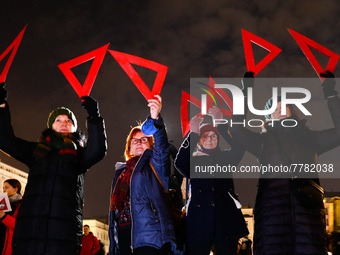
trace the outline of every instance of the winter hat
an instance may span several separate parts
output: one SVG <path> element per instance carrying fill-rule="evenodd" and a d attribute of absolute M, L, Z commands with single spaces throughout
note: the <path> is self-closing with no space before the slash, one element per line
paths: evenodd
<path fill-rule="evenodd" d="M 69 117 L 72 121 L 74 126 L 75 126 L 75 129 L 77 129 L 77 121 L 75 116 L 73 112 L 69 109 L 65 107 L 61 107 L 56 109 L 50 113 L 47 122 L 47 126 L 48 128 L 52 128 L 52 126 L 56 118 L 60 115 L 65 115 Z"/>
<path fill-rule="evenodd" d="M 205 123 L 201 125 L 200 128 L 199 132 L 200 132 L 199 134 L 200 136 L 206 132 L 212 131 L 216 133 L 214 134 L 216 134 L 218 139 L 219 139 L 219 131 L 218 133 L 217 128 L 210 124 Z"/>
<path fill-rule="evenodd" d="M 269 110 L 272 106 L 273 102 L 273 98 L 270 98 L 267 102 L 264 107 L 264 110 Z M 266 121 L 270 120 L 271 118 L 271 114 L 266 115 L 264 116 Z M 281 97 L 279 94 L 277 97 L 277 103 L 280 102 L 281 102 Z"/>

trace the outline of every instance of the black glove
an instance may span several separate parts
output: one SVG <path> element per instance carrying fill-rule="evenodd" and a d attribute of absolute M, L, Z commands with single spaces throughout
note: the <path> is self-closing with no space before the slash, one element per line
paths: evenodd
<path fill-rule="evenodd" d="M 0 105 L 6 103 L 7 101 L 7 96 L 8 94 L 5 88 L 4 89 L 5 83 L 0 83 Z"/>
<path fill-rule="evenodd" d="M 82 108 L 86 110 L 87 110 L 89 116 L 92 117 L 99 117 L 99 106 L 97 101 L 91 97 L 89 96 L 84 96 L 80 98 L 83 100 L 84 100 L 82 104 Z"/>
<path fill-rule="evenodd" d="M 337 95 L 337 91 L 335 91 L 335 82 L 334 75 L 332 72 L 328 71 L 324 72 L 326 73 L 320 73 L 320 76 L 326 78 L 324 82 L 322 84 L 323 91 L 325 99 L 329 98 L 329 97 Z"/>
<path fill-rule="evenodd" d="M 254 72 L 249 71 L 244 74 L 244 77 L 241 82 L 242 82 L 242 87 L 243 85 L 242 91 L 243 89 L 244 96 L 247 96 L 247 90 L 249 87 L 253 88 L 254 86 Z"/>

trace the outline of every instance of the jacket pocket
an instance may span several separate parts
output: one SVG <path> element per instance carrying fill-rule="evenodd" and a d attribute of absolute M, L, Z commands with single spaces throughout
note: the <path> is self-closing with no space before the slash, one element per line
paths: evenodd
<path fill-rule="evenodd" d="M 149 198 L 150 202 L 150 206 L 153 214 L 156 220 L 156 222 L 159 222 L 159 219 L 157 210 L 152 200 L 150 199 Z"/>

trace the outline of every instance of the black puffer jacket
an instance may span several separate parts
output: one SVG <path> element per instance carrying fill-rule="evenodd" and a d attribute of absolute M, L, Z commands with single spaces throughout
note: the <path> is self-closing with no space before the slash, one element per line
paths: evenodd
<path fill-rule="evenodd" d="M 288 254 L 295 255 L 300 254 L 327 254 L 325 240 L 325 226 L 324 217 L 325 213 L 323 208 L 312 208 L 307 206 L 298 199 L 293 192 L 291 184 L 291 173 L 275 173 L 260 178 L 256 200 L 255 211 L 254 255 L 273 254 Z M 276 166 L 294 164 L 313 164 L 317 163 L 317 156 L 332 149 L 340 144 L 340 101 L 338 97 L 333 97 L 328 100 L 328 105 L 335 127 L 324 131 L 311 131 L 300 121 L 297 127 L 291 128 L 282 128 L 279 123 L 274 124 L 274 127 L 267 127 L 267 132 L 262 134 L 253 133 L 240 125 L 236 125 L 229 130 L 235 140 L 245 145 L 246 149 L 257 157 L 259 161 L 262 165 L 269 165 Z M 317 175 L 300 176 L 300 177 L 309 178 L 319 183 Z"/>
<path fill-rule="evenodd" d="M 27 185 L 19 212 L 13 237 L 13 254 L 19 255 L 38 254 L 78 254 L 80 251 L 82 235 L 82 215 L 83 195 L 84 173 L 93 165 L 99 161 L 105 156 L 106 150 L 106 137 L 103 119 L 101 117 L 88 119 L 88 132 L 89 138 L 86 146 L 82 148 L 76 140 L 77 152 L 76 160 L 62 160 L 58 154 L 58 150 L 52 150 L 45 159 L 37 161 L 33 154 L 38 144 L 34 142 L 29 142 L 16 137 L 11 126 L 9 107 L 4 108 L 0 108 L 0 149 L 27 165 L 30 170 Z"/>

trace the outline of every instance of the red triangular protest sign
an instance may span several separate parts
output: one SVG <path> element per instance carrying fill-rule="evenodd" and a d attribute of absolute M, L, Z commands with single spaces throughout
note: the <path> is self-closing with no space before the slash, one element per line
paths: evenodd
<path fill-rule="evenodd" d="M 233 104 L 232 100 L 223 89 L 219 88 L 215 88 L 215 86 L 216 82 L 214 81 L 212 77 L 209 77 L 209 82 L 210 92 L 214 95 L 216 91 L 216 94 L 219 100 L 221 105 L 220 109 L 224 115 L 228 116 L 232 116 Z M 230 109 L 231 110 L 221 108 L 222 106 L 222 100 L 220 99 L 220 95 Z M 211 107 L 210 105 L 209 107 L 209 99 L 207 108 Z"/>
<path fill-rule="evenodd" d="M 319 77 L 322 81 L 326 78 L 320 77 L 320 73 L 324 73 L 326 69 L 327 70 L 333 72 L 340 58 L 340 56 L 321 45 L 310 39 L 290 29 L 288 29 L 288 30 L 295 40 L 313 67 Z M 324 70 L 316 59 L 314 55 L 311 51 L 309 47 L 313 48 L 317 51 L 329 57 L 330 58 L 328 62 L 327 66 Z"/>
<path fill-rule="evenodd" d="M 247 70 L 250 71 L 254 72 L 254 76 L 255 76 L 270 62 L 283 50 L 280 49 L 276 46 L 261 38 L 243 29 L 242 30 L 242 35 L 246 61 L 247 66 Z M 260 46 L 270 52 L 257 64 L 256 66 L 255 63 L 252 46 L 252 42 Z"/>
<path fill-rule="evenodd" d="M 214 106 L 214 105 L 217 106 L 217 101 L 215 100 L 215 96 L 216 96 L 220 103 L 221 107 L 219 107 L 223 114 L 227 116 L 231 116 L 232 115 L 233 103 L 231 99 L 222 88 L 215 88 L 216 83 L 212 77 L 210 75 L 209 80 L 209 84 L 200 83 L 205 88 L 199 88 L 206 92 L 208 92 L 209 96 L 207 98 L 207 104 L 206 108 L 208 109 Z M 222 108 L 222 102 L 221 97 L 227 105 L 230 109 L 230 110 Z"/>
<path fill-rule="evenodd" d="M 181 124 L 183 137 L 184 137 L 189 133 L 190 129 L 190 122 L 188 118 L 188 102 L 189 102 L 201 109 L 201 100 L 200 100 L 186 92 L 182 91 L 181 110 Z M 202 116 L 202 114 L 200 113 L 196 115 L 198 116 Z"/>
<path fill-rule="evenodd" d="M 209 84 L 199 83 L 204 86 L 203 93 L 208 92 L 209 96 L 207 98 L 207 104 L 206 108 L 208 109 L 216 105 L 217 107 L 217 102 L 214 98 L 215 94 L 220 103 L 221 107 L 219 107 L 222 113 L 227 116 L 232 116 L 233 103 L 230 97 L 226 93 L 223 89 L 219 88 L 215 88 L 215 82 L 212 77 L 209 77 Z M 189 133 L 190 129 L 190 122 L 188 118 L 188 103 L 192 104 L 200 109 L 201 109 L 201 100 L 197 98 L 186 92 L 182 91 L 181 110 L 181 123 L 183 138 Z M 222 102 L 221 97 L 230 109 L 230 110 L 222 108 Z M 195 116 L 204 116 L 201 112 Z M 203 88 L 198 87 L 201 89 Z"/>
<path fill-rule="evenodd" d="M 109 44 L 108 44 L 90 52 L 68 61 L 59 65 L 58 66 L 65 76 L 80 98 L 83 96 L 88 96 L 90 93 L 97 75 L 106 53 L 108 48 Z M 88 74 L 85 81 L 82 86 L 75 76 L 71 69 L 72 68 L 79 65 L 93 59 L 94 59 Z"/>
<path fill-rule="evenodd" d="M 22 39 L 24 33 L 27 26 L 27 23 L 26 26 L 24 28 L 18 35 L 10 45 L 0 56 L 0 61 L 2 61 L 5 56 L 12 50 L 11 54 L 0 76 L 0 83 L 5 82 L 8 72 L 14 58 Z"/>
<path fill-rule="evenodd" d="M 3 198 L 0 202 L 0 209 L 1 211 L 8 210 L 8 208 L 5 198 Z"/>
<path fill-rule="evenodd" d="M 128 54 L 110 50 L 109 51 L 116 60 L 127 74 L 142 94 L 147 100 L 154 98 L 154 95 L 159 95 L 162 89 L 162 88 L 168 68 L 168 67 L 152 61 Z M 132 66 L 131 64 L 133 64 L 147 68 L 153 70 L 157 72 L 157 75 L 153 87 L 151 91 Z"/>

